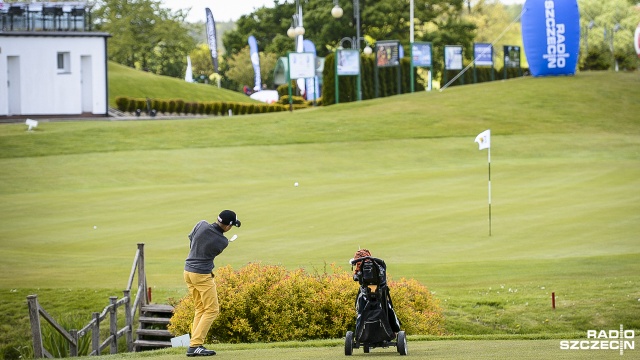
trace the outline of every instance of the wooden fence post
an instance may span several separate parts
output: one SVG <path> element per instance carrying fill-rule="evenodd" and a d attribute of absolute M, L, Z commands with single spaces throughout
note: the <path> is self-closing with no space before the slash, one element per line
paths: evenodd
<path fill-rule="evenodd" d="M 116 296 L 109 297 L 111 305 L 110 312 L 110 335 L 111 339 L 110 348 L 110 354 L 117 354 L 117 308 L 116 304 L 117 300 Z"/>
<path fill-rule="evenodd" d="M 75 340 L 73 342 L 69 342 L 69 353 L 70 357 L 77 357 L 78 355 L 78 350 L 79 342 L 78 331 L 75 329 L 70 330 L 70 332 L 71 337 Z"/>
<path fill-rule="evenodd" d="M 130 290 L 123 290 L 125 300 L 126 298 L 125 305 L 125 323 L 127 328 L 126 335 L 127 351 L 132 353 L 133 349 L 133 320 L 131 314 L 131 305 Z"/>
<path fill-rule="evenodd" d="M 43 348 L 41 328 L 40 320 L 39 315 L 39 305 L 37 299 L 37 295 L 28 295 L 27 297 L 31 328 L 33 344 L 34 354 L 34 358 L 43 358 Z"/>
<path fill-rule="evenodd" d="M 95 353 L 95 356 L 100 356 L 101 352 L 100 347 L 101 347 L 100 340 L 100 313 L 94 311 L 93 315 L 93 319 L 94 323 L 92 326 L 92 353 Z"/>
<path fill-rule="evenodd" d="M 149 301 L 147 292 L 145 268 L 144 249 L 144 243 L 137 243 L 140 254 L 138 265 L 138 288 L 143 290 L 142 298 L 140 302 L 141 306 L 147 305 Z"/>

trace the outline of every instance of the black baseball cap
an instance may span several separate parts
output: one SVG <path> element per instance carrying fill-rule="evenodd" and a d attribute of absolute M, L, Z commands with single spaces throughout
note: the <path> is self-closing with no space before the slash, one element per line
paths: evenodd
<path fill-rule="evenodd" d="M 232 225 L 237 227 L 241 227 L 241 222 L 237 217 L 236 213 L 234 211 L 228 210 L 223 210 L 219 215 L 217 220 L 222 224 L 225 225 Z"/>

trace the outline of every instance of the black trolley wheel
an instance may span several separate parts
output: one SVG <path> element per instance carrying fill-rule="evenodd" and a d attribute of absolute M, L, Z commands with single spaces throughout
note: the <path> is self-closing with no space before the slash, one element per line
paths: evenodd
<path fill-rule="evenodd" d="M 397 351 L 398 351 L 400 355 L 407 355 L 408 351 L 406 335 L 404 331 L 400 331 L 397 336 Z"/>
<path fill-rule="evenodd" d="M 352 355 L 353 351 L 353 332 L 351 331 L 347 331 L 345 338 L 345 355 L 348 356 Z"/>

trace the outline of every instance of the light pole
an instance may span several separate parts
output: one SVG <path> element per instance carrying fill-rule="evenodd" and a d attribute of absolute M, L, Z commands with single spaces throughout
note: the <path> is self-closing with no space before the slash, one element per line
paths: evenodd
<path fill-rule="evenodd" d="M 356 37 L 351 39 L 352 49 L 360 50 L 360 40 L 364 39 L 360 33 L 360 11 L 359 0 L 353 0 L 353 8 L 354 16 L 356 20 Z M 338 0 L 334 0 L 334 6 L 331 11 L 332 16 L 336 19 L 341 18 L 344 12 L 342 8 L 338 5 Z M 361 84 L 359 83 L 360 75 L 358 77 L 357 92 L 358 90 L 358 99 L 362 100 L 362 93 Z M 364 49 L 364 53 L 369 56 L 372 52 L 371 47 L 367 44 Z M 340 43 L 341 45 L 345 38 L 343 38 Z"/>
<path fill-rule="evenodd" d="M 356 20 L 356 36 L 355 49 L 360 50 L 360 39 L 363 39 L 360 35 L 360 17 L 359 0 L 353 0 L 354 12 L 354 16 Z M 337 19 L 342 17 L 343 13 L 343 9 L 338 5 L 338 0 L 334 0 L 334 6 L 331 12 L 332 16 Z M 354 48 L 353 45 L 352 43 L 352 48 Z"/>
<path fill-rule="evenodd" d="M 591 20 L 588 25 L 586 29 L 585 44 L 586 49 L 585 62 L 585 66 L 587 70 L 589 69 L 588 65 L 589 51 L 589 30 L 591 30 L 595 25 L 595 24 L 594 20 Z"/>
<path fill-rule="evenodd" d="M 611 48 L 613 60 L 613 70 L 617 72 L 618 70 L 618 63 L 615 57 L 614 38 L 614 34 L 618 31 L 619 31 L 621 27 L 619 23 L 616 23 L 613 28 L 612 30 L 611 37 Z"/>
<path fill-rule="evenodd" d="M 302 14 L 302 9 L 299 4 L 299 0 L 296 0 L 296 13 L 292 17 L 292 23 L 291 27 L 287 31 L 287 35 L 291 38 L 296 38 L 296 51 L 300 51 L 298 48 L 298 43 L 301 36 L 305 34 L 305 28 L 303 27 Z"/>

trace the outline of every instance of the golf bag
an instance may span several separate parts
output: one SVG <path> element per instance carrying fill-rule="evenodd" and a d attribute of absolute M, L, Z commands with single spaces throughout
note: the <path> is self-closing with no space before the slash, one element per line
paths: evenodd
<path fill-rule="evenodd" d="M 352 347 L 359 348 L 361 344 L 368 353 L 370 348 L 396 346 L 401 355 L 406 355 L 406 337 L 404 331 L 400 331 L 400 322 L 395 313 L 386 280 L 386 265 L 383 260 L 368 256 L 351 261 L 352 265 L 360 264 L 359 269 L 354 276 L 354 281 L 358 281 L 360 287 L 355 303 L 357 315 L 355 333 L 348 332 L 345 344 L 345 355 L 351 355 Z M 398 338 L 395 342 L 397 333 Z"/>

